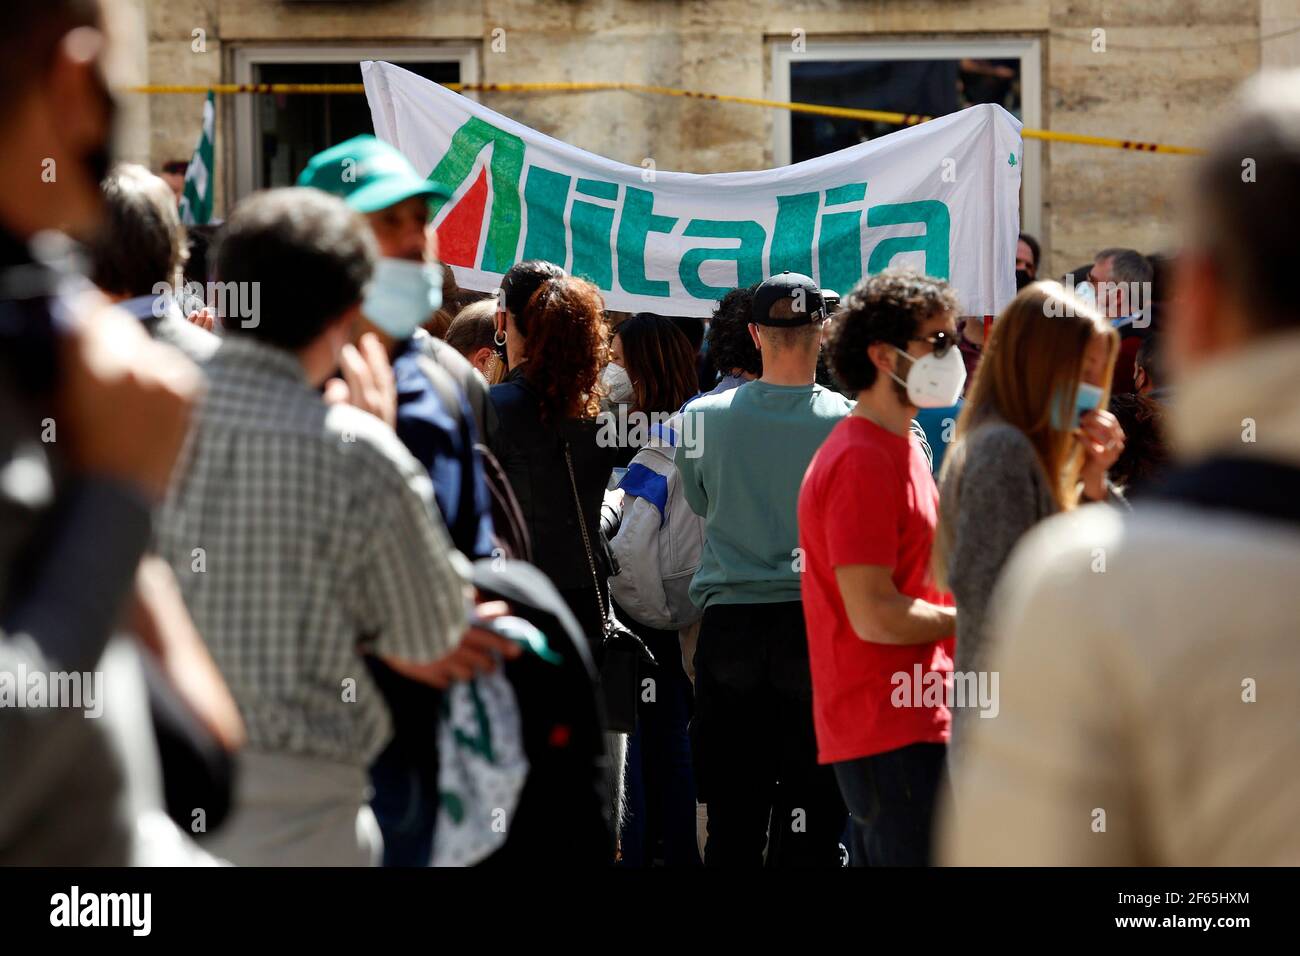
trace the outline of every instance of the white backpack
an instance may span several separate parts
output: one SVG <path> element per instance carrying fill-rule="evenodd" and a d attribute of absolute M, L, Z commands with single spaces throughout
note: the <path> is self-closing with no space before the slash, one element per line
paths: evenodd
<path fill-rule="evenodd" d="M 625 493 L 620 528 L 610 544 L 619 572 L 608 580 L 612 595 L 627 615 L 643 625 L 664 630 L 681 630 L 700 618 L 704 612 L 689 599 L 688 589 L 701 561 L 706 522 L 692 510 L 684 495 L 674 461 L 676 428 L 679 418 L 674 416 L 662 429 L 655 429 L 649 443 L 636 454 L 619 486 Z"/>

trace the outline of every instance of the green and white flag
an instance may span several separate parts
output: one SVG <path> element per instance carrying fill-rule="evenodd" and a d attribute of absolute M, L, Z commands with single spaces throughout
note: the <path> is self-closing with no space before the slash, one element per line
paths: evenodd
<path fill-rule="evenodd" d="M 180 216 L 183 223 L 189 225 L 208 223 L 212 217 L 215 117 L 215 94 L 209 91 L 204 105 L 202 131 L 186 172 L 182 196 L 179 205 Z"/>

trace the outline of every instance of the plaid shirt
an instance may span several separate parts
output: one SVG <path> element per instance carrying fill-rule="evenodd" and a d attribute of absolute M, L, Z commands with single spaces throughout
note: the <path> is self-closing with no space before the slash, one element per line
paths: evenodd
<path fill-rule="evenodd" d="M 449 650 L 465 627 L 464 587 L 469 570 L 433 509 L 429 476 L 381 421 L 350 406 L 328 406 L 307 382 L 295 355 L 248 339 L 229 336 L 206 366 L 209 389 L 191 437 L 186 460 L 157 519 L 157 548 L 175 570 L 189 610 L 238 703 L 254 749 L 295 752 L 362 765 L 374 757 L 392 734 L 389 712 L 361 658 L 362 652 L 426 663 Z"/>

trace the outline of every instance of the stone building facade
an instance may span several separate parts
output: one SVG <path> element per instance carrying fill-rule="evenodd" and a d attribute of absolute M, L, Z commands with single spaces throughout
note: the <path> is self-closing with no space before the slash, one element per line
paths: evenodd
<path fill-rule="evenodd" d="M 891 50 L 909 57 L 1015 56 L 1025 124 L 1053 130 L 1195 146 L 1238 82 L 1263 67 L 1300 65 L 1300 0 L 550 0 L 126 0 L 128 29 L 134 33 L 137 83 L 203 84 L 257 80 L 266 63 L 385 58 L 445 59 L 466 82 L 621 81 L 773 99 L 789 97 L 791 62 L 827 51 Z M 767 108 L 623 92 L 480 94 L 488 106 L 575 145 L 635 165 L 651 157 L 659 169 L 708 172 L 761 168 L 789 160 L 788 113 Z M 1187 157 L 1048 143 L 1026 148 L 1023 223 L 1041 236 L 1049 274 L 1080 264 L 1103 246 L 1128 245 L 1150 252 L 1177 244 L 1179 184 Z M 201 96 L 126 93 L 123 154 L 157 169 L 165 160 L 189 157 L 198 131 Z M 282 100 L 258 104 L 249 96 L 218 97 L 217 211 L 258 183 L 254 167 L 259 118 L 287 108 Z"/>

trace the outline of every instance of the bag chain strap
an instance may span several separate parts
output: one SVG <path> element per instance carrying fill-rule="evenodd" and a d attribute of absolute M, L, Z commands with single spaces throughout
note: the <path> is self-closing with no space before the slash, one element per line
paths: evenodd
<path fill-rule="evenodd" d="M 602 605 L 599 581 L 586 523 L 577 489 L 569 442 L 564 441 L 564 450 L 570 482 L 585 550 L 595 589 L 595 598 L 598 608 L 598 618 L 602 624 L 602 633 L 607 629 L 607 611 Z"/>

